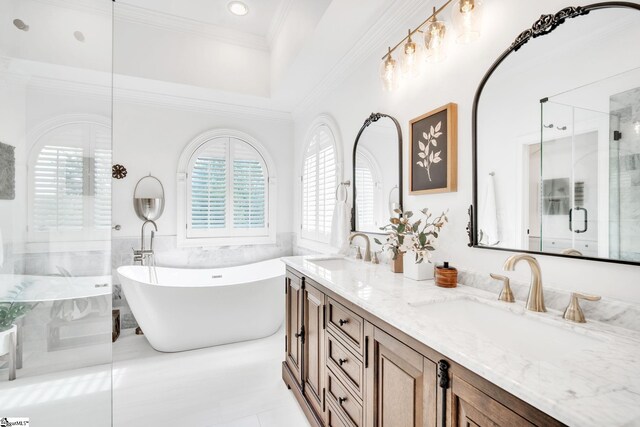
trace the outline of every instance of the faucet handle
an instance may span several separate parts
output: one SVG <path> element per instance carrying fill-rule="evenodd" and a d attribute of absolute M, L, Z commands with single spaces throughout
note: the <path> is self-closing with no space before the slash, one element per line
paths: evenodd
<path fill-rule="evenodd" d="M 582 310 L 579 304 L 579 299 L 584 299 L 590 301 L 597 301 L 601 299 L 601 296 L 592 295 L 576 292 L 572 292 L 570 297 L 570 301 L 563 315 L 564 319 L 578 323 L 585 323 L 586 319 Z"/>
<path fill-rule="evenodd" d="M 360 246 L 355 246 L 356 250 L 356 252 L 355 259 L 360 260 L 362 259 L 362 255 L 361 251 Z"/>
<path fill-rule="evenodd" d="M 499 280 L 503 282 L 503 288 L 500 293 L 498 299 L 501 301 L 512 303 L 516 301 L 510 286 L 510 280 L 508 277 L 491 273 L 490 277 L 496 280 Z"/>
<path fill-rule="evenodd" d="M 373 264 L 379 264 L 378 253 L 377 251 L 373 251 L 371 262 Z"/>

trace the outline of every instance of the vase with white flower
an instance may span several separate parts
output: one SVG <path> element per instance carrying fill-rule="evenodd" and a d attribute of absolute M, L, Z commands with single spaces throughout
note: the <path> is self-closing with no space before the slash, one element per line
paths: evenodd
<path fill-rule="evenodd" d="M 391 270 L 395 273 L 403 273 L 403 256 L 406 248 L 404 248 L 404 241 L 407 227 L 410 226 L 406 217 L 403 217 L 402 211 L 396 208 L 393 212 L 401 217 L 394 217 L 390 218 L 390 223 L 379 229 L 387 233 L 387 237 L 384 243 L 377 238 L 374 238 L 375 243 L 381 246 L 383 251 L 388 253 L 390 260 Z"/>
<path fill-rule="evenodd" d="M 403 268 L 405 277 L 414 280 L 423 280 L 432 279 L 434 275 L 434 270 L 430 260 L 435 247 L 435 243 L 439 236 L 441 230 L 448 221 L 445 211 L 436 217 L 425 208 L 421 210 L 423 218 L 416 221 L 411 225 L 411 229 L 404 239 L 404 245 L 405 251 L 412 254 L 404 257 L 404 264 Z M 410 219 L 412 212 L 407 212 Z"/>

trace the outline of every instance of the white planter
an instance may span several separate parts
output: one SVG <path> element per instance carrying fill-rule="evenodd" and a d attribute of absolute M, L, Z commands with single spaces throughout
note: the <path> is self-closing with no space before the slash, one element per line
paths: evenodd
<path fill-rule="evenodd" d="M 419 264 L 415 262 L 415 255 L 411 253 L 408 253 L 404 255 L 403 264 L 404 276 L 410 279 L 418 281 L 433 279 L 434 277 L 434 267 L 431 263 L 426 260 Z"/>
<path fill-rule="evenodd" d="M 12 327 L 5 331 L 0 332 L 0 356 L 8 354 L 15 349 L 16 344 L 17 332 L 17 326 L 12 324 Z"/>
<path fill-rule="evenodd" d="M 13 324 L 10 329 L 0 332 L 0 356 L 8 354 L 9 356 L 9 380 L 14 380 L 16 376 L 16 366 L 17 358 L 16 360 L 17 332 L 17 326 Z"/>

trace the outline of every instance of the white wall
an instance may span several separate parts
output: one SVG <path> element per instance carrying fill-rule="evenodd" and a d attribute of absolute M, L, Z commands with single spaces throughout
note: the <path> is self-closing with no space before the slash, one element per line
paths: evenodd
<path fill-rule="evenodd" d="M 122 225 L 120 232 L 114 232 L 114 237 L 139 237 L 141 223 L 133 209 L 132 197 L 136 183 L 142 177 L 150 173 L 160 179 L 164 186 L 166 194 L 166 206 L 163 215 L 158 221 L 159 235 L 176 235 L 176 179 L 178 160 L 183 150 L 190 141 L 207 130 L 223 128 L 240 130 L 254 137 L 267 148 L 276 165 L 277 189 L 277 232 L 292 232 L 291 217 L 292 184 L 290 166 L 292 162 L 292 125 L 291 121 L 241 114 L 202 112 L 165 106 L 141 105 L 116 99 L 114 106 L 113 163 L 123 164 L 129 171 L 125 180 L 113 180 L 113 210 L 112 223 Z"/>
<path fill-rule="evenodd" d="M 473 98 L 478 84 L 485 72 L 502 51 L 510 45 L 518 34 L 544 13 L 554 13 L 567 4 L 559 0 L 545 0 L 533 2 L 506 0 L 486 0 L 484 30 L 481 40 L 470 46 L 452 45 L 448 59 L 444 63 L 431 67 L 428 73 L 392 93 L 383 92 L 377 73 L 380 58 L 386 45 L 380 47 L 380 54 L 375 54 L 363 63 L 340 85 L 327 90 L 326 95 L 312 107 L 295 114 L 296 159 L 300 158 L 304 135 L 311 121 L 320 113 L 327 113 L 333 116 L 339 125 L 344 141 L 345 170 L 350 170 L 352 142 L 364 119 L 374 110 L 395 116 L 401 123 L 405 140 L 409 133 L 408 124 L 410 119 L 449 102 L 456 102 L 459 107 L 458 173 L 459 187 L 456 193 L 422 196 L 410 196 L 404 186 L 405 208 L 413 210 L 426 207 L 434 211 L 449 209 L 450 222 L 441 235 L 437 259 L 450 261 L 459 267 L 486 273 L 501 271 L 508 252 L 469 248 L 465 228 L 468 220 L 467 209 L 472 199 L 471 146 L 471 118 Z M 639 267 L 550 257 L 539 255 L 545 285 L 567 290 L 580 290 L 640 303 Z M 528 280 L 529 274 L 526 265 L 521 265 L 513 275 L 515 279 Z M 408 182 L 408 146 L 404 146 L 404 183 Z M 416 16 L 414 20 L 398 30 L 397 40 L 404 34 L 404 29 L 419 22 L 424 16 Z M 299 204 L 296 200 L 296 221 L 299 216 Z M 396 38 L 386 44 L 396 43 Z"/>

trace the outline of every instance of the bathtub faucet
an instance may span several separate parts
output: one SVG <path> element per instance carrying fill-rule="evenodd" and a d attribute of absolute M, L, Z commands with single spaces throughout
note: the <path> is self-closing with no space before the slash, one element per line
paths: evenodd
<path fill-rule="evenodd" d="M 142 265 L 145 265 L 147 260 L 154 257 L 153 245 L 155 233 L 158 229 L 156 224 L 153 220 L 148 220 L 143 223 L 141 230 L 141 250 L 134 250 L 134 262 L 138 262 Z M 150 241 L 150 246 L 148 250 L 145 247 L 145 228 L 150 222 L 155 230 L 151 230 Z"/>

